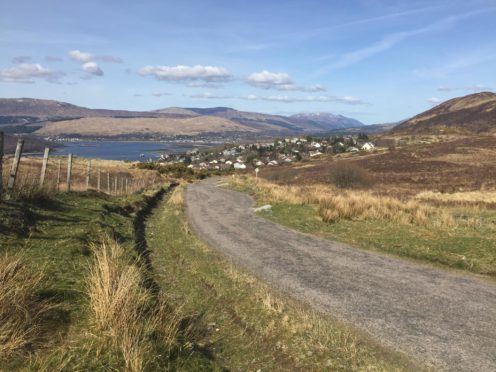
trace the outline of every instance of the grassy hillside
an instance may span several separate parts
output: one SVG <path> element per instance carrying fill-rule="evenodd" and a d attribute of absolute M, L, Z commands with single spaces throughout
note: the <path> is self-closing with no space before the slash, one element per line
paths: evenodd
<path fill-rule="evenodd" d="M 470 134 L 496 131 L 496 94 L 489 92 L 482 92 L 448 100 L 425 112 L 419 114 L 395 127 L 391 132 L 401 134 L 448 134 L 453 133 Z"/>

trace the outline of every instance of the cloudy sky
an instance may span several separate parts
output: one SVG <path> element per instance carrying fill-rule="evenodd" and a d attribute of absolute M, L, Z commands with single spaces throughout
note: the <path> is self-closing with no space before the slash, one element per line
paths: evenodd
<path fill-rule="evenodd" d="M 228 1 L 196 0 L 163 1 L 101 0 L 70 1 L 64 0 L 2 0 L 0 7 L 0 97 L 26 97 L 54 99 L 94 108 L 145 110 L 171 106 L 192 107 L 228 106 L 238 109 L 283 114 L 320 111 L 338 113 L 356 118 L 368 124 L 401 120 L 450 98 L 479 91 L 496 89 L 496 2 L 492 0 L 389 1 L 379 0 L 276 1 L 272 0 Z"/>

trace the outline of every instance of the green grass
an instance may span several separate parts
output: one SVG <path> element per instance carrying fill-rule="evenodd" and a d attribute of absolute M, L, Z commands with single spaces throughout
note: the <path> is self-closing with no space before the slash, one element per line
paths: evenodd
<path fill-rule="evenodd" d="M 95 193 L 61 193 L 52 196 L 29 200 L 20 200 L 0 203 L 0 254 L 20 254 L 28 259 L 31 267 L 45 273 L 45 280 L 39 296 L 59 306 L 50 318 L 49 337 L 51 342 L 46 345 L 47 350 L 31 358 L 21 357 L 10 360 L 0 360 L 0 369 L 14 369 L 25 368 L 37 370 L 45 363 L 60 363 L 64 360 L 79 359 L 74 367 L 95 369 L 99 365 L 98 358 L 86 357 L 81 349 L 82 340 L 88 338 L 87 305 L 86 289 L 84 280 L 91 260 L 89 242 L 99 239 L 103 233 L 112 235 L 126 247 L 132 256 L 134 242 L 132 213 L 142 201 L 143 197 L 139 195 L 117 198 Z"/>
<path fill-rule="evenodd" d="M 496 275 L 496 246 L 495 229 L 488 223 L 479 228 L 461 227 L 450 230 L 431 228 L 426 228 L 414 225 L 400 225 L 385 221 L 370 220 L 366 221 L 357 221 L 343 220 L 333 223 L 325 223 L 319 218 L 314 206 L 306 205 L 275 204 L 270 212 L 262 212 L 261 215 L 271 220 L 299 231 L 320 236 L 326 239 L 347 243 L 353 246 L 380 251 L 451 267 L 494 276 Z M 496 212 L 486 210 L 483 214 L 486 221 L 496 220 Z M 455 212 L 467 214 L 474 212 L 458 210 Z"/>
<path fill-rule="evenodd" d="M 319 216 L 316 205 L 298 205 L 286 203 L 273 203 L 270 212 L 259 212 L 261 216 L 280 224 L 302 232 L 319 236 L 326 239 L 346 243 L 355 247 L 373 250 L 448 267 L 496 277 L 496 210 L 492 209 L 455 208 L 439 207 L 444 208 L 459 222 L 458 227 L 452 229 L 431 227 L 424 227 L 416 225 L 404 225 L 382 220 L 348 220 L 342 219 L 333 223 L 323 222 Z M 264 198 L 264 193 L 259 192 L 253 182 L 243 182 L 233 187 L 226 183 L 224 185 L 237 191 L 247 193 L 253 196 L 257 205 L 263 205 L 269 203 Z M 471 227 L 463 222 L 473 218 L 482 222 Z"/>
<path fill-rule="evenodd" d="M 311 310 L 268 287 L 252 276 L 233 266 L 230 262 L 202 243 L 190 232 L 181 207 L 161 203 L 147 222 L 147 237 L 157 282 L 173 305 L 190 318 L 192 330 L 190 357 L 177 360 L 176 367 L 182 370 L 306 370 L 404 370 L 412 367 L 404 357 L 386 350 L 371 342 L 365 337 L 334 321 Z"/>

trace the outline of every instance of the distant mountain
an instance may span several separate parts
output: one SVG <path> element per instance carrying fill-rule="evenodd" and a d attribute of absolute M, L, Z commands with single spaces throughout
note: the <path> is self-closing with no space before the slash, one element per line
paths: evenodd
<path fill-rule="evenodd" d="M 496 132 L 496 94 L 489 92 L 482 92 L 449 100 L 440 104 L 433 108 L 405 121 L 392 129 L 391 133 L 408 134 L 448 134 L 452 133 L 469 134 L 479 133 Z"/>
<path fill-rule="evenodd" d="M 275 115 L 254 112 L 240 111 L 228 107 L 192 108 L 169 107 L 152 111 L 137 111 L 93 109 L 78 106 L 67 103 L 50 100 L 21 98 L 17 99 L 0 99 L 0 130 L 12 133 L 31 133 L 46 136 L 113 137 L 157 139 L 176 136 L 219 135 L 223 134 L 240 136 L 300 134 L 329 132 L 338 128 L 363 127 L 362 123 L 354 119 L 328 113 L 310 114 L 300 114 L 291 116 Z"/>
<path fill-rule="evenodd" d="M 310 123 L 324 130 L 333 130 L 338 129 L 360 127 L 364 126 L 364 124 L 357 120 L 340 115 L 330 113 L 322 112 L 316 113 L 301 113 L 293 115 L 290 117 L 294 122 L 299 123 Z"/>

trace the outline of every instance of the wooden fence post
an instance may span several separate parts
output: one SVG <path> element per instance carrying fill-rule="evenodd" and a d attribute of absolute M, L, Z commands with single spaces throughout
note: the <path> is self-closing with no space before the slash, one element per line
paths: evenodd
<path fill-rule="evenodd" d="M 18 139 L 14 158 L 8 182 L 7 189 L 8 195 L 6 196 L 10 197 L 14 188 L 18 170 L 19 165 L 24 143 L 24 139 Z"/>
<path fill-rule="evenodd" d="M 40 188 L 43 187 L 47 166 L 49 155 L 49 149 L 47 146 L 44 151 L 44 153 L 41 171 L 40 178 Z"/>
<path fill-rule="evenodd" d="M 108 171 L 107 173 L 107 192 L 110 196 L 111 192 L 110 174 Z"/>
<path fill-rule="evenodd" d="M 124 179 L 121 177 L 120 188 L 120 192 L 122 196 L 124 189 Z"/>
<path fill-rule="evenodd" d="M 116 175 L 114 178 L 114 192 L 116 196 L 117 194 L 118 182 L 118 178 Z"/>
<path fill-rule="evenodd" d="M 97 191 L 100 192 L 101 186 L 101 171 L 99 168 L 97 171 Z"/>
<path fill-rule="evenodd" d="M 59 158 L 58 162 L 58 166 L 57 179 L 57 187 L 56 185 L 57 192 L 60 191 L 60 185 L 61 169 L 61 161 Z"/>
<path fill-rule="evenodd" d="M 70 153 L 69 155 L 68 153 L 67 170 L 67 191 L 68 193 L 71 189 L 71 185 L 72 161 L 72 153 Z"/>
<path fill-rule="evenodd" d="M 128 191 L 128 178 L 126 178 L 125 181 L 125 192 L 127 195 Z"/>
<path fill-rule="evenodd" d="M 89 189 L 90 183 L 91 165 L 91 160 L 88 160 L 87 170 L 86 179 L 86 191 L 90 190 Z"/>
<path fill-rule="evenodd" d="M 3 164 L 4 146 L 4 132 L 2 131 L 0 131 L 0 200 L 2 199 L 3 185 Z"/>

